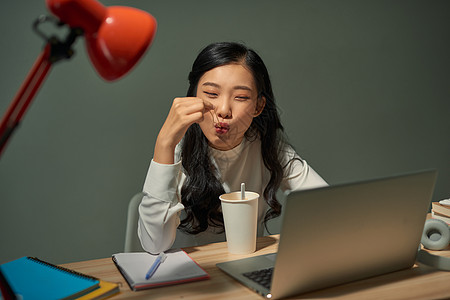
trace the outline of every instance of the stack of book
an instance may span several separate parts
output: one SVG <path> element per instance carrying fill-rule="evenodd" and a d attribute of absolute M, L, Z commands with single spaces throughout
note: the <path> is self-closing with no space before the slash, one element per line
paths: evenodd
<path fill-rule="evenodd" d="M 94 277 L 77 272 L 73 270 L 61 267 L 39 259 L 34 257 L 23 257 L 0 265 L 0 299 L 71 299 L 96 300 L 106 298 L 120 292 L 118 283 L 104 281 Z"/>
<path fill-rule="evenodd" d="M 447 200 L 442 200 L 438 202 L 432 202 L 432 218 L 437 219 L 443 220 L 444 221 L 448 224 L 450 225 L 450 199 L 445 199 Z"/>

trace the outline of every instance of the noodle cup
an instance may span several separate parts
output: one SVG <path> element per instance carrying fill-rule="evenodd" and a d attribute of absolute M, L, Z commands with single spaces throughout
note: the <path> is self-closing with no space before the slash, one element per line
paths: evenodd
<path fill-rule="evenodd" d="M 225 228 L 225 233 L 229 252 L 235 254 L 246 254 L 253 253 L 256 249 L 257 223 L 259 194 L 254 192 L 247 192 L 246 190 L 244 199 L 241 199 L 241 192 L 235 192 L 224 194 L 220 196 Z"/>

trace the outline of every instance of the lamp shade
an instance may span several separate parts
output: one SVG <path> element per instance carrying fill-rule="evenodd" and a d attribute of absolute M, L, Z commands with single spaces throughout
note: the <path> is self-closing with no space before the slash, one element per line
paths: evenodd
<path fill-rule="evenodd" d="M 127 73 L 136 64 L 152 42 L 156 32 L 157 24 L 155 18 L 148 13 L 135 8 L 120 6 L 116 6 L 106 7 L 96 0 L 46 0 L 47 7 L 59 20 L 73 28 L 77 27 L 82 28 L 84 32 L 87 51 L 94 67 L 102 78 L 109 81 L 117 80 Z"/>

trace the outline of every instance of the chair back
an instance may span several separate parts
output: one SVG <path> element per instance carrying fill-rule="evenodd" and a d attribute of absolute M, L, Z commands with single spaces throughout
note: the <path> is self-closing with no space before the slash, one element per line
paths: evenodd
<path fill-rule="evenodd" d="M 137 232 L 138 222 L 139 216 L 138 212 L 138 208 L 144 194 L 145 193 L 141 192 L 133 196 L 130 201 L 128 207 L 126 231 L 125 239 L 124 252 L 139 252 L 144 251 L 141 245 Z"/>

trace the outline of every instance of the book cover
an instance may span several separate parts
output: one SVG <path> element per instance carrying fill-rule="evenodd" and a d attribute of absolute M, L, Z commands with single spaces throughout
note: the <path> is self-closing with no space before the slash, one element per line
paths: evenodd
<path fill-rule="evenodd" d="M 92 291 L 99 287 L 99 280 L 93 277 L 82 274 L 69 269 L 63 268 L 38 259 L 33 257 L 23 257 L 0 265 L 1 271 L 12 290 L 15 294 L 23 299 L 74 299 Z"/>
<path fill-rule="evenodd" d="M 432 211 L 433 211 L 440 214 L 445 216 L 450 217 L 450 206 L 446 205 L 442 205 L 441 203 L 437 202 L 432 202 Z"/>
<path fill-rule="evenodd" d="M 433 211 L 432 212 L 432 218 L 435 219 L 439 219 L 445 222 L 450 225 L 450 217 L 437 213 Z"/>
<path fill-rule="evenodd" d="M 209 279 L 209 274 L 198 265 L 187 253 L 180 249 L 164 252 L 167 256 L 166 260 L 162 263 L 152 277 L 145 279 L 146 274 L 155 260 L 157 256 L 144 252 L 119 253 L 113 255 L 112 259 L 132 290 L 141 290 L 160 286 L 177 284 L 194 281 Z"/>
<path fill-rule="evenodd" d="M 99 288 L 96 289 L 85 295 L 80 297 L 81 298 L 77 298 L 77 300 L 99 300 L 107 298 L 120 292 L 119 285 L 116 283 L 106 281 L 102 280 L 98 280 L 100 281 L 99 286 L 100 284 Z"/>

